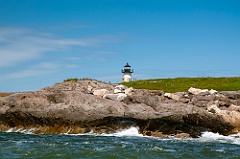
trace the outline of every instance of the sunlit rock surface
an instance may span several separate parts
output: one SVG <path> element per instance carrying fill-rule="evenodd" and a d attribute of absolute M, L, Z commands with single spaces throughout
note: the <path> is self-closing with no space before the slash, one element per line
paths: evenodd
<path fill-rule="evenodd" d="M 135 126 L 139 126 L 139 132 L 145 135 L 163 137 L 169 136 L 188 137 L 198 137 L 202 132 L 207 131 L 217 132 L 221 134 L 237 133 L 240 128 L 240 91 L 227 91 L 221 92 L 193 89 L 195 91 L 183 92 L 178 92 L 171 94 L 158 90 L 135 89 L 120 85 L 115 85 L 92 80 L 80 80 L 77 82 L 67 82 L 59 83 L 53 86 L 47 87 L 35 92 L 29 92 L 17 93 L 10 96 L 0 98 L 0 129 L 5 131 L 11 128 L 16 130 L 33 129 L 32 133 L 49 133 L 54 134 L 65 133 L 74 134 L 91 132 L 98 133 L 113 133 L 128 127 Z"/>

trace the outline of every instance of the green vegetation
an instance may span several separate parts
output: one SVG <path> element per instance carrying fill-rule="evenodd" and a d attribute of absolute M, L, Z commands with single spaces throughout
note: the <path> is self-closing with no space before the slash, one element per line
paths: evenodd
<path fill-rule="evenodd" d="M 99 82 L 104 83 L 108 83 L 106 82 L 95 79 L 87 78 L 79 78 L 81 79 L 75 78 L 69 78 L 63 81 L 64 82 L 69 82 L 70 81 L 75 82 L 79 81 L 84 80 L 94 81 L 95 83 Z M 109 83 L 111 83 L 110 81 Z"/>
<path fill-rule="evenodd" d="M 78 78 L 69 78 L 63 81 L 64 82 L 70 82 L 68 81 L 77 82 L 78 80 Z"/>
<path fill-rule="evenodd" d="M 178 92 L 187 92 L 187 90 L 191 87 L 203 89 L 213 89 L 219 91 L 227 91 L 240 90 L 240 77 L 225 77 L 217 78 L 207 77 L 203 77 L 201 78 L 177 78 L 159 79 L 139 80 L 126 83 L 122 83 L 126 86 L 141 89 L 164 90 L 162 91 L 166 92 L 171 92 L 169 93 Z"/>

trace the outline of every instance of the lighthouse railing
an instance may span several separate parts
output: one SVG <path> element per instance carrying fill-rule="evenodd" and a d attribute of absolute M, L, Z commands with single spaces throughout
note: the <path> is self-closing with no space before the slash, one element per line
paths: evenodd
<path fill-rule="evenodd" d="M 133 73 L 135 71 L 132 69 L 122 69 L 122 73 Z"/>

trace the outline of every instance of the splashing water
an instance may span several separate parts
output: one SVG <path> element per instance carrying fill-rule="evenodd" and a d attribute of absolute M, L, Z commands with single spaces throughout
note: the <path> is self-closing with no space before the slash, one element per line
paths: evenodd
<path fill-rule="evenodd" d="M 204 132 L 198 140 L 201 142 L 216 142 L 227 143 L 236 144 L 240 145 L 240 133 L 236 134 L 234 134 L 227 136 L 221 135 L 218 133 L 208 132 Z"/>
<path fill-rule="evenodd" d="M 131 127 L 127 129 L 125 129 L 117 133 L 112 134 L 115 136 L 125 137 L 123 136 L 131 136 L 129 137 L 133 136 L 131 137 L 135 136 L 140 137 L 144 136 L 141 134 L 139 134 L 138 130 L 139 132 L 139 128 L 137 127 Z"/>

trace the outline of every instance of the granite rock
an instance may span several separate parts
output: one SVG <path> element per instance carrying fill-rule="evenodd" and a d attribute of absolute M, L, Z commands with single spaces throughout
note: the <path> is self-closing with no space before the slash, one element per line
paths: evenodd
<path fill-rule="evenodd" d="M 53 86 L 47 87 L 35 92 L 27 92 L 17 93 L 10 96 L 0 98 L 0 129 L 5 130 L 12 128 L 36 128 L 35 133 L 82 133 L 92 131 L 98 133 L 111 133 L 131 126 L 135 126 L 139 127 L 139 132 L 145 135 L 162 135 L 198 137 L 204 131 L 218 132 L 224 135 L 240 131 L 239 100 L 239 91 L 235 92 L 216 92 L 212 94 L 204 93 L 193 94 L 188 92 L 177 93 L 173 94 L 180 97 L 177 100 L 164 96 L 164 92 L 160 90 L 135 89 L 131 88 L 131 93 L 126 93 L 114 94 L 115 85 L 92 80 L 80 80 L 76 82 L 67 82 L 59 83 Z M 93 95 L 92 90 L 103 90 L 104 88 L 110 94 Z M 227 106 L 222 106 L 221 101 L 228 101 Z M 125 86 L 124 90 L 129 89 Z"/>

